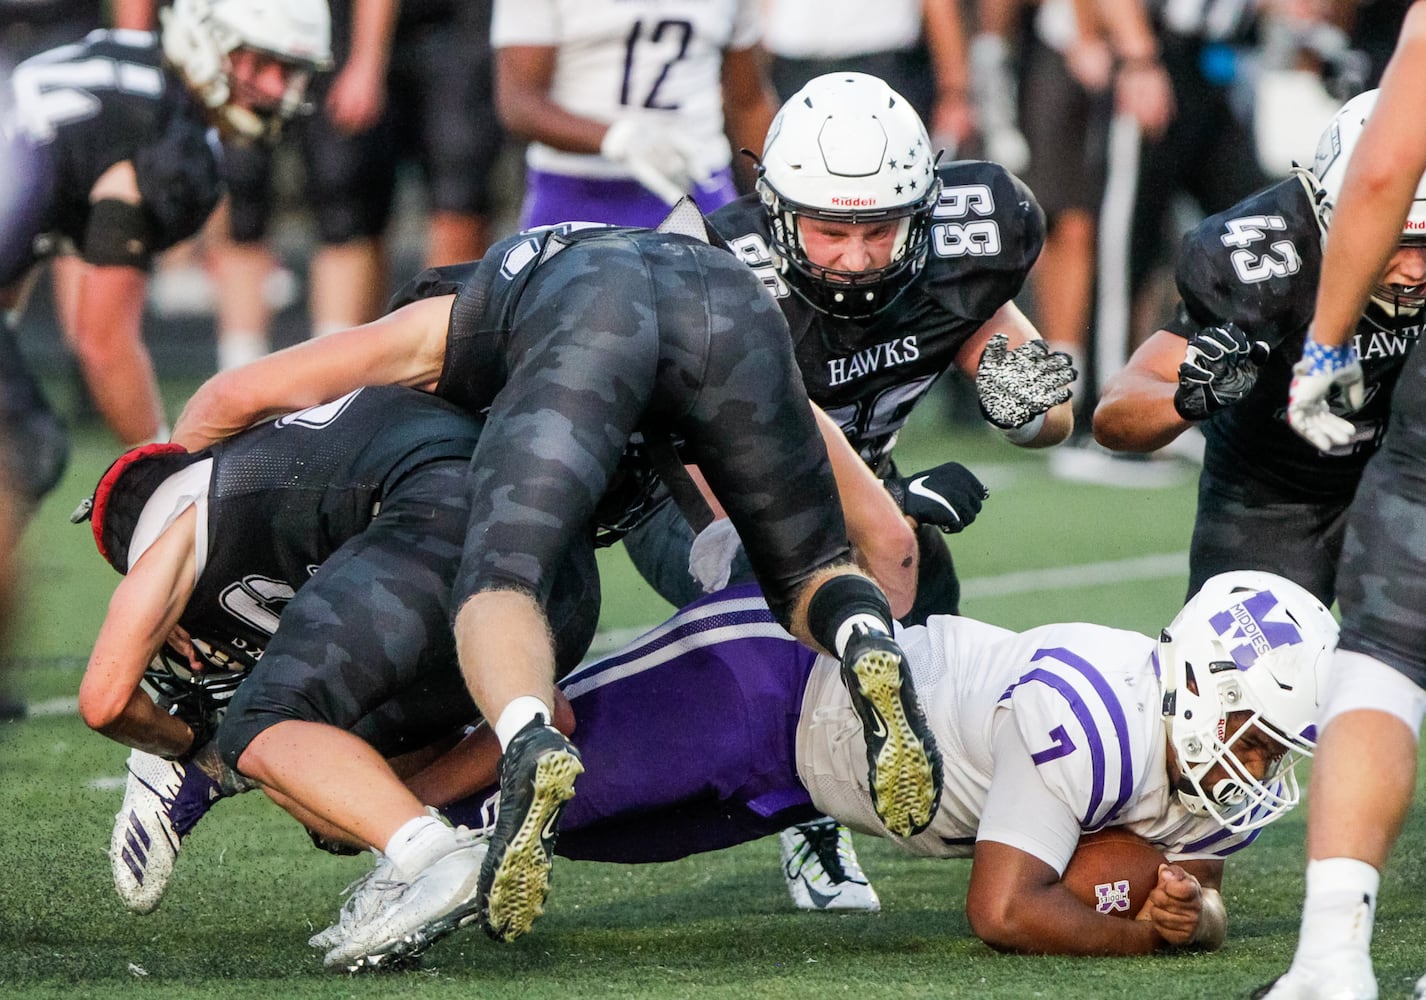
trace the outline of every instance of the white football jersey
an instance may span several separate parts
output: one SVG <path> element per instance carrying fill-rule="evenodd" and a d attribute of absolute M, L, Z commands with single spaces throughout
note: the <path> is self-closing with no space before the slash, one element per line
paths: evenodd
<path fill-rule="evenodd" d="M 756 0 L 496 0 L 491 30 L 492 46 L 554 46 L 559 49 L 549 97 L 575 115 L 606 123 L 629 117 L 645 117 L 667 124 L 701 143 L 704 166 L 710 172 L 730 165 L 732 150 L 724 133 L 721 80 L 723 51 L 749 48 L 759 40 Z M 589 177 L 630 177 L 628 171 L 596 154 L 575 154 L 532 142 L 526 155 L 529 166 L 545 171 Z"/>
<path fill-rule="evenodd" d="M 893 838 L 913 854 L 937 857 L 970 857 L 979 834 L 1021 848 L 1063 872 L 1081 832 L 1122 825 L 1160 847 L 1171 860 L 1222 857 L 1248 844 L 1257 833 L 1229 834 L 1210 818 L 1189 814 L 1169 789 L 1160 688 L 1153 656 L 1156 641 L 1137 633 L 1088 624 L 1054 624 L 1019 633 L 964 618 L 937 615 L 927 625 L 898 631 L 918 694 L 943 756 L 943 796 L 931 827 L 911 838 Z M 818 808 L 854 829 L 884 837 L 891 836 L 875 814 L 868 791 L 865 741 L 836 662 L 823 656 L 809 679 L 798 729 L 798 772 Z M 1020 782 L 1020 789 L 997 788 L 994 830 L 981 829 L 996 763 L 993 743 L 999 724 L 1014 724 L 1034 766 L 1002 767 L 999 780 Z"/>

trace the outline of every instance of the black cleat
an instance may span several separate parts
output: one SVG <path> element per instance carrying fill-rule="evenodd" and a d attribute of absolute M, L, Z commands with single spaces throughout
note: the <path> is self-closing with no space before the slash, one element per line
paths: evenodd
<path fill-rule="evenodd" d="M 905 837 L 918 833 L 930 826 L 940 799 L 942 784 L 942 761 L 934 737 L 916 697 L 909 673 L 904 669 L 904 655 L 891 636 L 857 631 L 848 642 L 842 658 L 842 677 L 851 695 L 852 704 L 863 725 L 869 765 L 869 785 L 875 811 L 892 834 Z"/>
<path fill-rule="evenodd" d="M 578 750 L 562 734 L 535 718 L 514 737 L 501 759 L 499 804 L 479 882 L 477 898 L 480 923 L 490 938 L 509 942 L 529 931 L 542 909 L 549 890 L 559 818 L 567 801 L 573 797 L 575 778 L 584 770 Z"/>

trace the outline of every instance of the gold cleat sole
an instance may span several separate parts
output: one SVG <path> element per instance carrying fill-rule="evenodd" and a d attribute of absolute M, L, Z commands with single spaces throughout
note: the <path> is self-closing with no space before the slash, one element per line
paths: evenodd
<path fill-rule="evenodd" d="M 488 933 L 498 940 L 511 941 L 528 932 L 541 914 L 549 891 L 552 866 L 552 846 L 557 832 L 556 825 L 564 804 L 574 796 L 575 778 L 585 770 L 577 754 L 556 750 L 540 758 L 536 766 L 533 804 L 520 827 L 510 841 L 493 874 L 486 913 Z"/>
<path fill-rule="evenodd" d="M 867 734 L 868 740 L 880 739 L 880 746 L 875 755 L 872 794 L 878 814 L 890 832 L 898 836 L 911 836 L 930 825 L 939 797 L 931 760 L 924 742 L 918 735 L 904 707 L 901 692 L 902 681 L 901 658 L 888 650 L 871 649 L 859 656 L 852 667 L 861 694 L 873 709 L 883 732 Z"/>

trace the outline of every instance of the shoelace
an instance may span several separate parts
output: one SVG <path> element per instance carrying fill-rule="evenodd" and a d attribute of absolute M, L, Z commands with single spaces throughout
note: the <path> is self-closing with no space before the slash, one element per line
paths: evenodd
<path fill-rule="evenodd" d="M 788 877 L 795 877 L 814 860 L 819 864 L 831 882 L 838 883 L 851 880 L 846 867 L 847 858 L 842 843 L 839 829 L 835 822 L 797 827 L 804 841 L 788 863 Z"/>
<path fill-rule="evenodd" d="M 402 891 L 408 883 L 389 877 L 393 872 L 393 865 L 382 856 L 373 868 L 345 888 L 341 894 L 347 897 L 339 912 L 337 924 L 344 936 L 351 929 L 366 919 L 382 905 L 387 894 Z"/>

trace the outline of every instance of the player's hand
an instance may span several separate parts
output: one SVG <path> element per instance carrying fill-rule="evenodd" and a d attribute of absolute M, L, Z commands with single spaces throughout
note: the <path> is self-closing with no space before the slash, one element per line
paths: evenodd
<path fill-rule="evenodd" d="M 1070 386 L 1078 375 L 1069 355 L 1063 352 L 1050 351 L 1043 340 L 1031 340 L 1012 350 L 1008 350 L 1008 336 L 997 332 L 987 343 L 978 364 L 976 386 L 981 410 L 986 419 L 1001 429 L 1008 430 L 1024 426 L 1039 415 L 1072 398 Z"/>
<path fill-rule="evenodd" d="M 909 477 L 890 476 L 883 481 L 888 491 L 905 514 L 921 524 L 930 524 L 949 534 L 961 531 L 975 519 L 988 495 L 988 491 L 977 477 L 960 463 L 950 461 Z"/>
<path fill-rule="evenodd" d="M 1158 882 L 1136 917 L 1137 920 L 1150 922 L 1159 936 L 1167 944 L 1181 946 L 1194 943 L 1203 907 L 1203 893 L 1199 881 L 1179 865 L 1165 864 L 1159 867 Z"/>
<path fill-rule="evenodd" d="M 1176 412 L 1187 421 L 1200 421 L 1242 399 L 1252 389 L 1258 378 L 1260 367 L 1268 358 L 1269 348 L 1265 342 L 1251 340 L 1242 329 L 1230 322 L 1223 325 L 1204 328 L 1188 342 L 1185 358 L 1178 371 L 1179 385 L 1173 399 Z"/>
<path fill-rule="evenodd" d="M 1319 450 L 1324 452 L 1349 443 L 1356 430 L 1351 422 L 1330 412 L 1329 402 L 1335 388 L 1349 410 L 1361 408 L 1365 398 L 1362 369 L 1354 346 L 1349 343 L 1339 348 L 1324 347 L 1313 340 L 1309 331 L 1302 358 L 1293 368 L 1294 376 L 1289 389 L 1287 419 L 1293 430 Z"/>
<path fill-rule="evenodd" d="M 706 182 L 712 176 L 700 163 L 701 158 L 698 144 L 675 128 L 637 119 L 621 119 L 610 126 L 601 143 L 601 156 L 626 165 L 638 182 L 671 206 L 693 189 L 695 182 Z"/>

